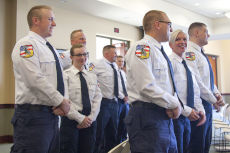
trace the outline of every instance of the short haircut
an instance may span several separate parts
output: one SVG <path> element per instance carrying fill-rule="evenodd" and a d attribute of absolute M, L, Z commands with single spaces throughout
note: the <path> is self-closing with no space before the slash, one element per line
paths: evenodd
<path fill-rule="evenodd" d="M 179 33 L 183 33 L 187 36 L 186 37 L 188 36 L 181 30 L 179 29 L 177 30 L 172 32 L 170 36 L 169 43 L 175 43 L 175 41 Z"/>
<path fill-rule="evenodd" d="M 206 24 L 199 22 L 196 22 L 192 23 L 189 27 L 188 32 L 189 36 L 192 36 L 193 32 L 193 31 L 195 28 L 199 28 L 206 27 Z"/>
<path fill-rule="evenodd" d="M 151 30 L 152 28 L 152 26 L 153 22 L 163 20 L 163 14 L 165 14 L 164 12 L 157 10 L 152 10 L 148 12 L 147 12 L 144 17 L 143 20 L 143 27 L 145 32 L 147 32 Z"/>
<path fill-rule="evenodd" d="M 52 8 L 48 6 L 44 5 L 38 5 L 40 6 L 35 6 L 30 9 L 27 15 L 27 21 L 30 28 L 34 25 L 33 24 L 32 18 L 34 17 L 38 17 L 40 20 L 42 16 L 41 11 L 41 9 L 45 9 L 52 10 Z"/>
<path fill-rule="evenodd" d="M 71 33 L 70 38 L 71 41 L 74 37 L 74 34 L 78 32 L 83 32 L 83 30 L 81 29 L 77 29 L 79 30 L 75 30 Z"/>
<path fill-rule="evenodd" d="M 119 55 L 118 54 L 117 58 L 125 58 L 123 56 Z"/>
<path fill-rule="evenodd" d="M 74 49 L 79 48 L 85 48 L 85 46 L 81 44 L 76 44 L 72 46 L 70 50 L 71 57 L 72 56 L 74 55 Z"/>
<path fill-rule="evenodd" d="M 103 50 L 103 54 L 107 51 L 108 51 L 112 48 L 117 48 L 113 45 L 107 45 L 105 46 L 104 46 Z"/>

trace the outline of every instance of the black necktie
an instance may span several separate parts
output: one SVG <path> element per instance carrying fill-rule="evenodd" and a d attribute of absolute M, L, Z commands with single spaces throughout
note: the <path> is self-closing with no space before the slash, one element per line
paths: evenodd
<path fill-rule="evenodd" d="M 114 74 L 114 93 L 115 97 L 119 98 L 118 97 L 119 93 L 118 95 L 119 92 L 118 87 L 118 81 L 117 72 L 113 65 L 114 64 L 110 64 L 113 70 Z"/>
<path fill-rule="evenodd" d="M 88 88 L 86 81 L 82 73 L 83 72 L 79 72 L 80 79 L 81 85 L 81 91 L 82 101 L 83 107 L 82 114 L 86 115 L 87 116 L 90 114 L 91 110 L 91 106 L 89 97 Z"/>
<path fill-rule="evenodd" d="M 127 92 L 124 81 L 121 71 L 120 72 L 121 82 L 122 84 L 123 92 L 125 96 L 128 96 Z"/>
<path fill-rule="evenodd" d="M 46 42 L 46 44 L 52 52 L 54 56 L 56 63 L 57 78 L 57 89 L 64 97 L 64 84 L 62 72 L 58 57 L 57 57 L 56 53 L 53 48 L 51 44 L 48 42 Z"/>
<path fill-rule="evenodd" d="M 184 66 L 186 71 L 187 77 L 187 105 L 192 108 L 194 108 L 194 94 L 193 81 L 191 72 L 188 67 L 184 59 L 182 62 L 182 63 Z"/>
<path fill-rule="evenodd" d="M 201 50 L 202 55 L 203 54 L 207 61 L 209 66 L 210 76 L 210 81 L 211 89 L 213 92 L 214 88 L 214 77 L 212 68 L 210 62 L 208 58 L 204 53 L 202 49 Z"/>
<path fill-rule="evenodd" d="M 163 48 L 163 45 L 161 48 L 161 51 L 168 64 L 169 70 L 170 68 L 170 73 L 172 81 L 174 92 L 176 92 L 177 94 L 177 92 L 174 80 L 174 74 L 172 66 L 170 61 Z M 179 97 L 178 98 L 178 93 L 177 95 L 178 99 L 182 107 L 183 109 L 184 107 L 184 106 Z"/>

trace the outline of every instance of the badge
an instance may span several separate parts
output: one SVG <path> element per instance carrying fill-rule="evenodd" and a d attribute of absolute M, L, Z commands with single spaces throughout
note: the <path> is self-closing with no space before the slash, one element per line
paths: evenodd
<path fill-rule="evenodd" d="M 24 58 L 28 58 L 33 56 L 34 54 L 33 50 L 33 46 L 31 45 L 23 45 L 25 46 L 21 46 L 20 49 L 20 56 Z"/>
<path fill-rule="evenodd" d="M 196 60 L 195 59 L 195 53 L 193 52 L 185 52 L 186 59 L 192 61 Z"/>
<path fill-rule="evenodd" d="M 92 71 L 93 70 L 95 66 L 94 67 L 93 63 L 90 63 L 89 66 L 89 71 Z"/>
<path fill-rule="evenodd" d="M 145 45 L 137 45 L 136 48 L 135 55 L 140 58 L 143 59 L 148 59 L 149 57 L 150 51 L 150 47 Z"/>

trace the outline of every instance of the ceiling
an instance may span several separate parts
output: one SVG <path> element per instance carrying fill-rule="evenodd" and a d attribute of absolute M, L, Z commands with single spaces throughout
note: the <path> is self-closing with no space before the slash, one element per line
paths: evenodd
<path fill-rule="evenodd" d="M 194 12 L 198 14 L 203 15 L 210 18 L 219 18 L 224 17 L 224 13 L 230 11 L 230 1 L 228 0 L 163 0 L 165 1 L 179 6 Z"/>
<path fill-rule="evenodd" d="M 62 6 L 67 6 L 70 8 L 89 14 L 96 16 L 129 24 L 134 25 L 141 26 L 141 21 L 145 12 L 152 9 L 156 9 L 163 10 L 168 8 L 167 5 L 177 7 L 181 7 L 187 10 L 191 11 L 195 13 L 211 19 L 222 18 L 224 17 L 224 13 L 230 11 L 230 0 L 53 0 L 61 4 L 58 4 Z"/>

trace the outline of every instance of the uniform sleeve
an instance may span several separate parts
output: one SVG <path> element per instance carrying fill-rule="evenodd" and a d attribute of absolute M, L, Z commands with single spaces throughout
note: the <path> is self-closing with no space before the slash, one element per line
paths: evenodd
<path fill-rule="evenodd" d="M 201 98 L 207 101 L 212 104 L 216 103 L 217 101 L 216 97 L 215 97 L 211 91 L 211 90 L 208 89 L 203 83 L 200 78 L 196 75 L 195 76 L 196 80 L 200 89 L 200 94 Z"/>
<path fill-rule="evenodd" d="M 89 116 L 89 118 L 93 121 L 95 121 L 97 117 L 100 110 L 100 108 L 102 97 L 101 91 L 97 83 L 95 93 L 92 100 L 91 112 Z"/>
<path fill-rule="evenodd" d="M 14 64 L 15 71 L 16 71 L 20 74 L 22 78 L 21 78 L 28 89 L 29 88 L 34 94 L 39 100 L 44 101 L 48 104 L 47 105 L 53 106 L 57 106 L 62 102 L 64 97 L 60 94 L 48 80 L 46 76 L 42 73 L 39 60 L 38 53 L 39 52 L 37 48 L 32 44 L 28 42 L 25 42 L 17 44 L 12 55 L 12 57 Z M 33 56 L 29 57 L 24 57 L 20 56 L 20 47 L 24 45 L 32 45 L 33 51 Z M 51 65 L 55 67 L 55 64 Z"/>
<path fill-rule="evenodd" d="M 212 104 L 216 103 L 216 101 L 217 101 L 215 97 L 209 88 L 205 86 L 201 79 L 201 78 L 198 67 L 197 59 L 193 60 L 195 61 L 191 61 L 187 60 L 186 62 L 189 66 L 189 67 L 194 75 L 195 75 L 195 77 L 197 81 L 198 85 L 200 89 L 200 93 L 201 97 L 202 98 Z"/>
<path fill-rule="evenodd" d="M 62 65 L 64 70 L 69 69 L 67 68 L 71 67 L 72 63 L 72 61 L 70 57 L 70 51 L 69 50 L 62 53 L 63 54 L 60 59 L 61 59 Z"/>
<path fill-rule="evenodd" d="M 84 120 L 85 117 L 86 116 L 78 112 L 79 109 L 77 105 L 76 105 L 72 102 L 71 101 L 70 110 L 67 115 L 67 116 L 70 120 L 74 120 L 78 122 L 79 124 L 82 123 L 83 119 Z"/>
<path fill-rule="evenodd" d="M 182 112 L 181 112 L 183 116 L 188 117 L 192 111 L 192 108 L 186 105 L 184 105 L 184 109 L 182 109 Z"/>
<path fill-rule="evenodd" d="M 132 79 L 132 83 L 133 81 L 135 86 L 131 88 L 137 88 L 139 92 L 140 95 L 147 98 L 153 103 L 167 109 L 173 109 L 179 106 L 180 106 L 179 102 L 177 98 L 171 95 L 156 84 L 156 79 L 154 75 L 153 76 L 152 68 L 153 64 L 151 60 L 152 49 L 150 47 L 150 54 L 149 58 L 145 59 L 140 58 L 135 55 L 136 47 L 135 45 L 128 53 L 129 53 L 126 59 L 129 69 L 127 73 L 131 73 L 132 78 L 127 78 L 128 81 Z"/>

